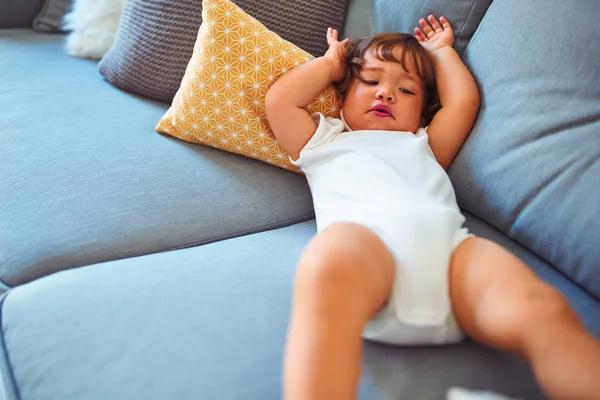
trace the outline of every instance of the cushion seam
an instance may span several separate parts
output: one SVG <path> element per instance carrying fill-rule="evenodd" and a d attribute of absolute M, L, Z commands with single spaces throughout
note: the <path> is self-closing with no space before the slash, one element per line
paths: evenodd
<path fill-rule="evenodd" d="M 462 25 L 459 29 L 456 35 L 457 36 L 462 35 L 465 27 L 466 26 L 470 16 L 472 12 L 475 7 L 476 2 L 477 1 L 473 0 L 472 5 L 469 11 L 466 16 L 464 21 Z"/>
<path fill-rule="evenodd" d="M 276 223 L 272 223 L 232 233 L 217 236 L 207 240 L 203 240 L 164 250 L 158 253 L 184 249 L 193 247 L 206 245 L 230 239 L 246 236 L 253 234 L 265 232 L 270 230 L 282 228 L 314 219 L 314 214 L 312 213 Z M 154 252 L 149 254 L 155 254 Z"/>
<path fill-rule="evenodd" d="M 10 292 L 6 292 L 0 299 L 0 345 L 4 351 L 3 352 L 3 360 L 7 368 L 8 374 L 8 380 L 10 381 L 11 389 L 13 395 L 16 400 L 20 400 L 21 398 L 16 381 L 13 368 L 10 360 L 8 348 L 6 345 L 5 334 L 3 325 L 4 315 L 4 302 Z M 4 393 L 7 394 L 9 393 L 6 393 L 8 389 L 3 382 Z"/>
<path fill-rule="evenodd" d="M 17 287 L 49 276 L 61 272 L 108 262 L 112 262 L 130 258 L 141 257 L 189 248 L 210 244 L 225 240 L 249 235 L 251 234 L 264 232 L 269 230 L 282 228 L 299 223 L 314 219 L 314 212 L 289 219 L 284 220 L 280 222 L 261 225 L 251 228 L 204 239 L 178 246 L 164 248 L 156 251 L 144 252 L 137 254 L 112 259 L 112 258 L 79 265 L 68 268 L 55 271 L 20 282 L 14 286 Z M 7 285 L 7 291 L 13 288 Z"/>
<path fill-rule="evenodd" d="M 0 277 L 0 289 L 4 288 L 4 289 L 8 290 L 7 291 L 11 289 L 12 287 L 7 284 L 2 277 L 1 279 Z"/>

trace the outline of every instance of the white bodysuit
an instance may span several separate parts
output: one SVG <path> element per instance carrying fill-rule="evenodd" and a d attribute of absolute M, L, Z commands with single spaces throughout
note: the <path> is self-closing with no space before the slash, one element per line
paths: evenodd
<path fill-rule="evenodd" d="M 365 338 L 388 343 L 409 345 L 450 343 L 462 340 L 464 335 L 454 320 L 450 305 L 448 274 L 450 255 L 462 241 L 471 236 L 462 226 L 465 220 L 458 207 L 452 185 L 445 171 L 437 162 L 428 144 L 428 136 L 425 129 L 419 128 L 415 134 L 410 132 L 375 130 L 352 131 L 343 119 L 326 118 L 319 112 L 311 115 L 318 124 L 316 132 L 301 151 L 298 160 L 292 162 L 301 168 L 308 180 L 314 203 L 318 232 L 335 223 L 354 222 L 369 228 L 383 240 L 396 260 L 396 279 L 387 306 L 369 324 L 364 334 Z"/>

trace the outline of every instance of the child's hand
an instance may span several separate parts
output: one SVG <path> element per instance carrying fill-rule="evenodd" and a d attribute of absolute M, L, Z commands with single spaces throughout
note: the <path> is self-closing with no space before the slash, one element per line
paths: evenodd
<path fill-rule="evenodd" d="M 338 31 L 328 27 L 327 36 L 327 41 L 329 48 L 324 56 L 329 61 L 333 74 L 332 82 L 340 80 L 345 76 L 346 70 L 346 65 L 344 60 L 347 54 L 347 48 L 350 44 L 350 39 L 346 38 L 341 42 L 338 41 Z"/>
<path fill-rule="evenodd" d="M 428 17 L 429 23 L 424 19 L 419 19 L 420 28 L 415 28 L 414 31 L 417 39 L 425 49 L 432 53 L 439 49 L 447 46 L 452 47 L 454 43 L 454 37 L 453 30 L 449 22 L 445 17 L 441 16 L 439 23 L 434 15 L 429 15 Z"/>

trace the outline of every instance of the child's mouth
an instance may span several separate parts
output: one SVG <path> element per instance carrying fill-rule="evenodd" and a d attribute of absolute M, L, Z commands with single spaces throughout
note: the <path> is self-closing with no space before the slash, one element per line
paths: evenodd
<path fill-rule="evenodd" d="M 389 114 L 385 112 L 374 110 L 372 110 L 371 113 L 377 117 L 384 118 L 391 118 L 393 117 Z"/>
<path fill-rule="evenodd" d="M 370 111 L 373 115 L 379 118 L 393 118 L 393 116 L 390 107 L 384 104 L 380 103 L 374 105 Z"/>

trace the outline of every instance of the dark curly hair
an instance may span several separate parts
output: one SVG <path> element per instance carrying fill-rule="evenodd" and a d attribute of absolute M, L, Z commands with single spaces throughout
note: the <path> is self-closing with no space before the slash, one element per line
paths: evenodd
<path fill-rule="evenodd" d="M 382 61 L 391 61 L 400 63 L 404 69 L 408 71 L 407 63 L 411 63 L 414 70 L 423 83 L 424 89 L 424 100 L 421 123 L 422 126 L 428 125 L 435 114 L 440 108 L 439 99 L 436 86 L 433 61 L 428 53 L 413 35 L 402 33 L 382 33 L 368 36 L 352 42 L 348 48 L 347 56 L 344 61 L 347 65 L 346 76 L 340 80 L 332 83 L 337 95 L 340 99 L 345 100 L 354 79 L 361 79 L 359 73 L 366 62 L 364 57 L 369 53 Z M 398 55 L 393 51 L 397 48 L 401 48 L 402 52 Z"/>

